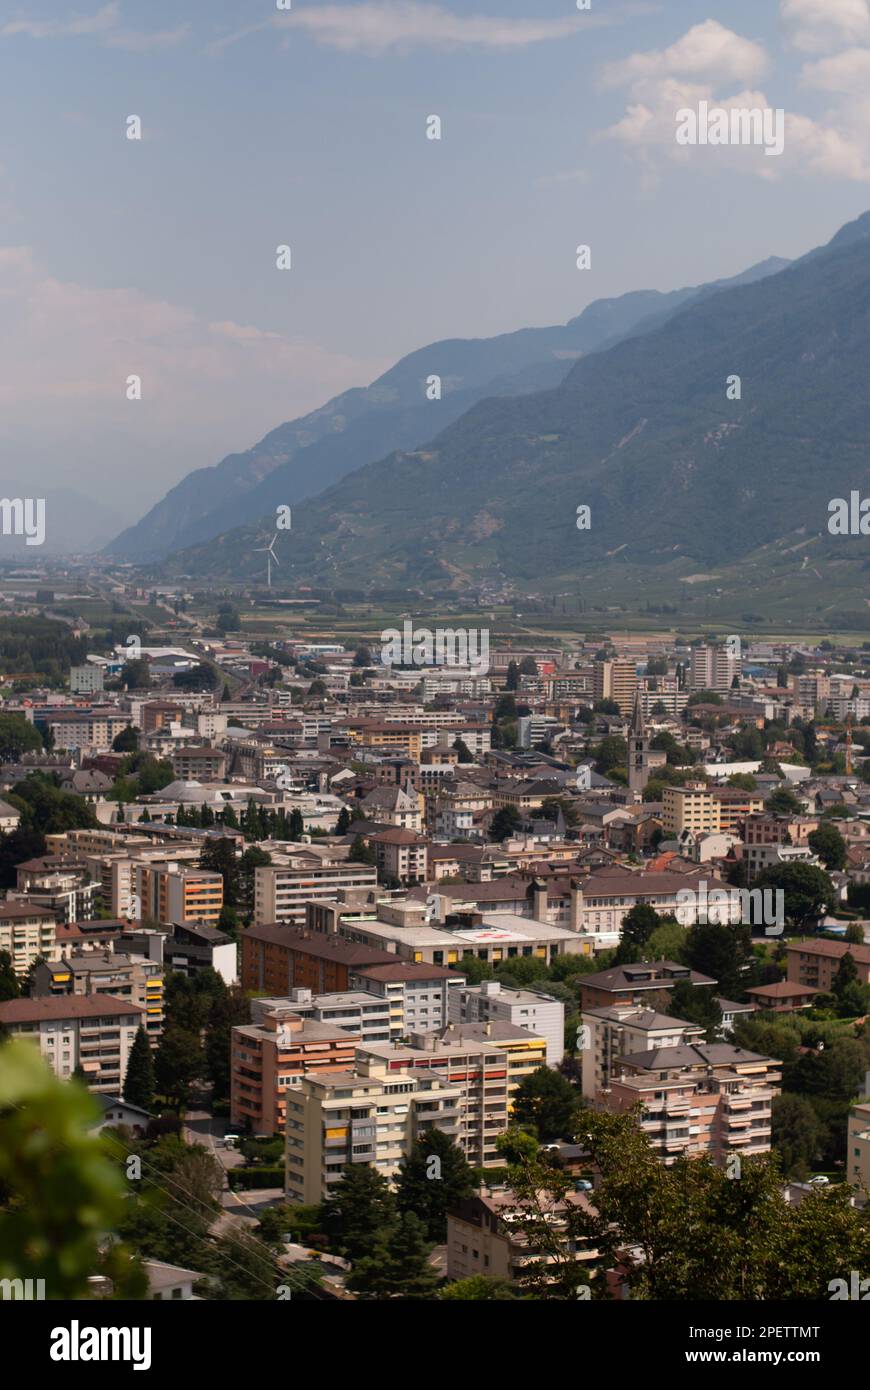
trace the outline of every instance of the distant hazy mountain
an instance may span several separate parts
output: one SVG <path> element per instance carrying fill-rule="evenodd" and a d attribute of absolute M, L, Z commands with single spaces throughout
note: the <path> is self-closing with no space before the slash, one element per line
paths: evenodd
<path fill-rule="evenodd" d="M 24 536 L 0 534 L 0 561 L 11 556 L 38 559 L 40 555 L 85 554 L 98 551 L 115 532 L 119 521 L 118 512 L 71 488 L 42 485 L 36 476 L 25 479 L 0 481 L 0 499 L 44 498 L 45 536 L 43 546 L 27 545 Z"/>
<path fill-rule="evenodd" d="M 107 547 L 108 553 L 128 561 L 149 560 L 213 537 L 242 522 L 264 517 L 280 504 L 294 505 L 320 492 L 360 466 L 377 460 L 394 450 L 414 449 L 462 416 L 479 401 L 490 396 L 512 396 L 557 385 L 578 358 L 634 332 L 646 331 L 687 303 L 704 297 L 723 285 L 748 283 L 783 268 L 788 262 L 773 258 L 730 280 L 670 292 L 640 291 L 594 302 L 566 325 L 525 329 L 487 339 L 453 339 L 431 344 L 405 357 L 369 387 L 349 390 L 303 418 L 277 427 L 248 452 L 228 456 L 215 467 L 196 470 L 183 479 L 137 524 L 125 530 Z M 427 400 L 426 383 L 432 374 L 441 377 L 441 400 Z"/>
<path fill-rule="evenodd" d="M 866 570 L 870 568 L 870 538 L 831 537 L 827 529 L 829 501 L 861 488 L 870 497 L 870 391 L 870 212 L 841 230 L 830 243 L 776 274 L 692 297 L 663 323 L 580 359 L 556 388 L 516 397 L 483 400 L 421 449 L 395 453 L 352 474 L 294 511 L 292 535 L 281 541 L 281 578 L 327 584 L 445 586 L 504 576 L 532 589 L 560 582 L 614 583 L 631 569 L 634 588 L 654 599 L 665 576 L 689 589 L 718 577 L 751 593 L 776 580 L 786 601 L 800 603 L 814 576 L 867 619 Z M 247 555 L 255 533 L 242 527 L 174 558 L 186 573 L 254 575 L 262 558 Z M 591 530 L 577 530 L 577 507 L 591 507 Z M 726 382 L 740 376 L 741 399 L 727 399 Z"/>

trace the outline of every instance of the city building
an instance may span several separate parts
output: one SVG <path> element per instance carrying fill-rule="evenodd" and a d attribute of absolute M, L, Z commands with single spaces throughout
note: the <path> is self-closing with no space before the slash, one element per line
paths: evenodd
<path fill-rule="evenodd" d="M 826 993 L 830 992 L 844 956 L 849 953 L 854 961 L 859 981 L 864 984 L 870 983 L 870 945 L 849 943 L 822 938 L 814 939 L 802 939 L 786 944 L 787 968 L 787 978 L 790 983 L 814 987 Z"/>
<path fill-rule="evenodd" d="M 134 1003 L 144 1011 L 142 1021 L 152 1045 L 156 1046 L 162 1032 L 164 1015 L 163 990 L 163 966 L 145 958 L 108 951 L 104 954 L 93 951 L 79 955 L 69 954 L 54 962 L 42 962 L 33 969 L 32 997 L 71 995 L 88 996 L 107 995 Z"/>
<path fill-rule="evenodd" d="M 300 1087 L 304 1077 L 329 1072 L 345 1072 L 353 1067 L 357 1039 L 344 1028 L 300 1016 L 294 1012 L 292 1004 L 272 1002 L 272 1007 L 258 1010 L 256 1023 L 233 1027 L 231 1042 L 231 1090 L 230 1119 L 233 1127 L 241 1127 L 249 1123 L 255 1135 L 266 1136 L 285 1133 L 287 1090 Z"/>
<path fill-rule="evenodd" d="M 450 991 L 450 1022 L 459 1025 L 469 1023 L 506 1022 L 544 1039 L 546 1043 L 545 1062 L 552 1067 L 558 1066 L 565 1052 L 564 1024 L 565 1004 L 547 994 L 545 989 L 513 989 L 493 980 L 483 982 L 477 986 L 463 985 Z"/>
<path fill-rule="evenodd" d="M 38 958 L 56 962 L 60 957 L 61 949 L 57 942 L 58 919 L 53 912 L 45 911 L 29 903 L 7 901 L 0 904 L 0 950 L 10 953 L 14 974 L 20 978 L 25 976 L 32 962 Z"/>
<path fill-rule="evenodd" d="M 59 1079 L 69 1079 L 77 1067 L 81 1067 L 90 1088 L 117 1096 L 122 1091 L 130 1051 L 139 1025 L 144 1022 L 144 1010 L 133 1002 L 102 995 L 65 995 L 60 997 L 20 998 L 0 1003 L 0 1022 L 12 1037 L 30 1038 L 38 1045 L 41 1053 Z"/>
<path fill-rule="evenodd" d="M 605 1093 L 609 1091 L 615 1068 L 623 1055 L 641 1053 L 703 1041 L 705 1030 L 701 1027 L 638 1005 L 619 1004 L 583 1009 L 581 1016 L 581 1031 L 578 1040 L 582 1074 L 582 1093 L 589 1101 L 603 1103 Z"/>

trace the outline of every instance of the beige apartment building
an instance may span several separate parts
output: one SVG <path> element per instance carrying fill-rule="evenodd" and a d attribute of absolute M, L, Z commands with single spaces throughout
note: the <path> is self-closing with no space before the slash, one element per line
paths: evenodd
<path fill-rule="evenodd" d="M 356 889 L 377 890 L 377 870 L 375 866 L 348 862 L 330 850 L 313 848 L 297 853 L 273 856 L 273 864 L 255 868 L 255 892 L 254 925 L 261 926 L 274 924 L 301 925 L 305 923 L 307 902 L 333 900 L 340 889 Z M 286 863 L 274 863 L 278 858 L 286 859 Z"/>
<path fill-rule="evenodd" d="M 604 1104 L 604 1094 L 609 1090 L 615 1070 L 622 1056 L 649 1052 L 703 1041 L 705 1029 L 687 1022 L 638 1005 L 626 1004 L 584 1009 L 581 1014 L 581 1024 L 578 1041 L 582 1070 L 582 1094 L 590 1101 Z"/>
<path fill-rule="evenodd" d="M 671 1164 L 679 1157 L 707 1154 L 720 1164 L 733 1154 L 763 1154 L 771 1148 L 771 1108 L 781 1080 L 781 1062 L 725 1043 L 711 1045 L 695 1043 L 625 1055 L 616 1063 L 606 1102 L 608 1110 L 621 1113 L 641 1104 L 641 1127 L 663 1163 Z"/>
<path fill-rule="evenodd" d="M 0 1022 L 11 1036 L 29 1038 L 38 1045 L 42 1055 L 58 1078 L 69 1079 L 78 1066 L 86 1073 L 88 1088 L 119 1096 L 126 1076 L 129 1053 L 144 1012 L 140 1006 L 130 1001 L 107 996 L 68 995 L 63 997 L 19 998 L 0 1003 Z"/>
<path fill-rule="evenodd" d="M 483 1187 L 478 1192 L 447 1213 L 447 1276 L 450 1281 L 466 1279 L 476 1275 L 513 1281 L 521 1277 L 528 1262 L 540 1263 L 542 1257 L 539 1251 L 530 1252 L 527 1239 L 515 1223 L 514 1215 L 521 1204 L 515 1194 L 507 1188 L 491 1189 Z M 571 1192 L 562 1200 L 540 1193 L 541 1207 L 557 1231 L 566 1225 L 564 1213 L 571 1207 L 592 1210 L 586 1194 Z M 575 1249 L 575 1259 L 592 1270 L 598 1259 L 598 1251 L 590 1242 L 581 1242 Z"/>
<path fill-rule="evenodd" d="M 61 949 L 56 940 L 57 918 L 55 914 L 30 904 L 17 902 L 0 903 L 0 951 L 8 952 L 12 960 L 13 972 L 20 978 L 25 976 L 32 962 L 40 956 L 52 962 L 60 959 Z"/>
<path fill-rule="evenodd" d="M 729 832 L 736 833 L 748 816 L 760 814 L 764 805 L 763 796 L 733 788 L 707 787 L 698 783 L 691 783 L 681 787 L 665 787 L 663 791 L 663 805 L 662 820 L 664 832 L 668 838 L 677 838 L 684 830 L 696 835 L 706 833 Z"/>
<path fill-rule="evenodd" d="M 68 955 L 54 962 L 43 962 L 34 969 L 33 997 L 59 997 L 65 995 L 91 996 L 106 995 L 135 1003 L 143 1012 L 142 1022 L 153 1045 L 157 1046 L 162 1032 L 164 1017 L 164 970 L 162 965 L 149 959 L 117 953 L 110 951 L 103 952 L 92 951 L 82 955 Z"/>
<path fill-rule="evenodd" d="M 614 701 L 619 707 L 621 713 L 626 716 L 631 715 L 638 686 L 637 665 L 635 661 L 623 658 L 618 658 L 610 661 L 595 662 L 593 668 L 593 699 L 597 701 L 607 699 Z"/>
<path fill-rule="evenodd" d="M 272 1009 L 260 1012 L 256 1022 L 232 1028 L 231 1044 L 231 1124 L 235 1127 L 249 1122 L 255 1135 L 269 1136 L 285 1133 L 287 1095 L 300 1089 L 305 1077 L 353 1071 L 357 1036 L 341 1027 L 302 1017 L 293 1012 L 293 1004 L 274 1001 Z"/>
<path fill-rule="evenodd" d="M 820 939 L 802 939 L 786 945 L 787 961 L 787 978 L 789 982 L 814 987 L 828 993 L 839 970 L 842 959 L 848 952 L 855 962 L 859 982 L 866 984 L 870 983 L 870 945 Z"/>
<path fill-rule="evenodd" d="M 382 1058 L 359 1055 L 353 1070 L 303 1077 L 300 1088 L 286 1094 L 286 1143 L 285 1188 L 288 1201 L 309 1204 L 319 1203 L 333 1190 L 347 1164 L 368 1163 L 389 1180 L 395 1177 L 401 1159 L 409 1154 L 416 1137 L 433 1127 L 456 1138 L 461 1090 L 440 1076 L 392 1069 Z"/>
<path fill-rule="evenodd" d="M 853 1107 L 848 1120 L 847 1155 L 847 1173 L 850 1182 L 857 1187 L 866 1188 L 870 1193 L 870 1100 L 866 1100 Z"/>

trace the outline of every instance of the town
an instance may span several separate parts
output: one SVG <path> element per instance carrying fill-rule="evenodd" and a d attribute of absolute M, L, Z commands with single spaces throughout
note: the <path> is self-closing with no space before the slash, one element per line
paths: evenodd
<path fill-rule="evenodd" d="M 744 1297 L 729 1259 L 692 1231 L 715 1202 L 759 1297 L 827 1298 L 864 1258 L 870 1214 L 870 642 L 601 629 L 525 636 L 490 599 L 456 645 L 457 618 L 399 610 L 385 627 L 377 610 L 330 618 L 312 601 L 280 606 L 271 588 L 190 591 L 181 584 L 144 588 L 122 566 L 57 565 L 2 574 L 0 763 L 0 1074 L 50 1131 L 78 1114 L 83 1136 L 102 1145 L 93 1200 L 105 1210 L 78 1269 L 22 1268 L 16 1278 L 61 1280 L 48 1296 L 303 1300 Z M 395 642 L 421 616 L 434 625 L 433 643 Z M 836 1221 L 843 1244 L 833 1251 L 813 1237 L 818 1220 Z M 487 651 L 489 664 L 456 665 L 449 652 Z M 36 1165 L 31 1220 L 41 1219 Z"/>

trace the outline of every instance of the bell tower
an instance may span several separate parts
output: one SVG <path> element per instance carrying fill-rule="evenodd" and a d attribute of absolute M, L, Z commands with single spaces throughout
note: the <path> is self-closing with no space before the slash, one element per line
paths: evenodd
<path fill-rule="evenodd" d="M 640 692 L 636 690 L 628 742 L 628 784 L 636 801 L 640 800 L 642 792 L 650 777 L 649 754 L 650 741 L 646 733 L 640 698 Z"/>

